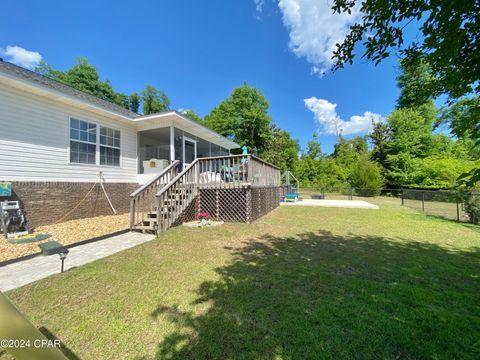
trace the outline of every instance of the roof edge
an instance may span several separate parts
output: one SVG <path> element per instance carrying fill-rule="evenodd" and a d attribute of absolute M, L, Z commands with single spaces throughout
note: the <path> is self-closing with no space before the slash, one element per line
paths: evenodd
<path fill-rule="evenodd" d="M 22 67 L 2 59 L 0 62 L 0 73 L 8 75 L 19 81 L 25 81 L 34 86 L 38 86 L 48 91 L 52 91 L 60 93 L 66 97 L 71 97 L 78 101 L 86 103 L 91 106 L 99 108 L 108 112 L 113 112 L 124 117 L 128 117 L 133 119 L 140 115 L 132 111 L 112 102 L 88 93 L 36 72 Z"/>
<path fill-rule="evenodd" d="M 165 111 L 146 115 L 142 115 L 135 118 L 134 117 L 134 121 L 139 121 L 153 119 L 157 117 L 161 117 L 171 115 L 175 115 L 192 124 L 193 125 L 201 127 L 207 131 L 217 135 L 223 138 L 229 142 L 233 145 L 235 145 L 230 148 L 240 148 L 241 146 L 237 143 L 233 141 L 200 123 L 186 116 L 175 110 L 168 110 L 170 111 Z"/>

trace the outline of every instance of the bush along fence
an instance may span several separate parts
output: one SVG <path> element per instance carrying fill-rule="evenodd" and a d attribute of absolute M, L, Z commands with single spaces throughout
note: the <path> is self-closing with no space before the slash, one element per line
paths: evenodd
<path fill-rule="evenodd" d="M 460 191 L 438 190 L 396 189 L 376 189 L 347 187 L 337 188 L 311 188 L 300 187 L 300 195 L 306 198 L 329 199 L 340 199 L 349 200 L 361 198 L 371 198 L 416 209 L 433 216 L 437 216 L 463 222 L 469 222 L 478 224 L 480 219 L 480 193 L 469 193 Z"/>

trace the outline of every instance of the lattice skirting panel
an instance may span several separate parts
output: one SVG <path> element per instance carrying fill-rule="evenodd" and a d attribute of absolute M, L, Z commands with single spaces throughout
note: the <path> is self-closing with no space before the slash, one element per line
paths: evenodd
<path fill-rule="evenodd" d="M 270 212 L 278 206 L 279 207 L 281 190 L 280 187 L 255 187 L 251 189 L 250 211 L 249 222 L 254 221 Z"/>
<path fill-rule="evenodd" d="M 279 205 L 280 197 L 280 187 L 243 187 L 245 188 L 225 189 L 201 189 L 195 203 L 194 209 L 198 212 L 208 212 L 211 218 L 218 221 L 221 220 L 228 222 L 244 222 L 249 223 L 261 217 L 271 211 Z"/>
<path fill-rule="evenodd" d="M 248 222 L 247 214 L 248 210 L 247 198 L 250 189 L 246 187 L 245 188 L 227 189 L 201 189 L 200 191 L 199 208 L 201 212 L 208 212 L 211 218 L 218 221 L 235 222 Z"/>
<path fill-rule="evenodd" d="M 199 196 L 197 195 L 195 199 L 191 202 L 178 218 L 174 223 L 174 227 L 180 225 L 185 222 L 189 222 L 195 220 L 197 215 L 199 211 L 198 209 L 199 207 Z"/>

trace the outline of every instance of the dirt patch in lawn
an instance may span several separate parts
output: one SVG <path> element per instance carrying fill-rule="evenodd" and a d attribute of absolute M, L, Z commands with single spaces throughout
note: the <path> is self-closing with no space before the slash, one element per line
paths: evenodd
<path fill-rule="evenodd" d="M 48 239 L 36 242 L 21 244 L 12 244 L 0 234 L 0 262 L 41 252 L 38 245 L 45 242 L 54 240 L 64 245 L 72 244 L 127 229 L 129 224 L 129 214 L 121 214 L 119 215 L 101 216 L 75 220 L 49 225 L 39 227 L 35 229 L 34 234 L 42 233 L 46 233 L 52 236 Z"/>

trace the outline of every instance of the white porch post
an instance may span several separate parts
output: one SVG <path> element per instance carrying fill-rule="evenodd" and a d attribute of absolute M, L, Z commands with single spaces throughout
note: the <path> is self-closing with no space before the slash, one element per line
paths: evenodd
<path fill-rule="evenodd" d="M 175 159 L 175 147 L 174 149 L 175 142 L 174 126 L 170 126 L 170 160 L 172 163 Z"/>

